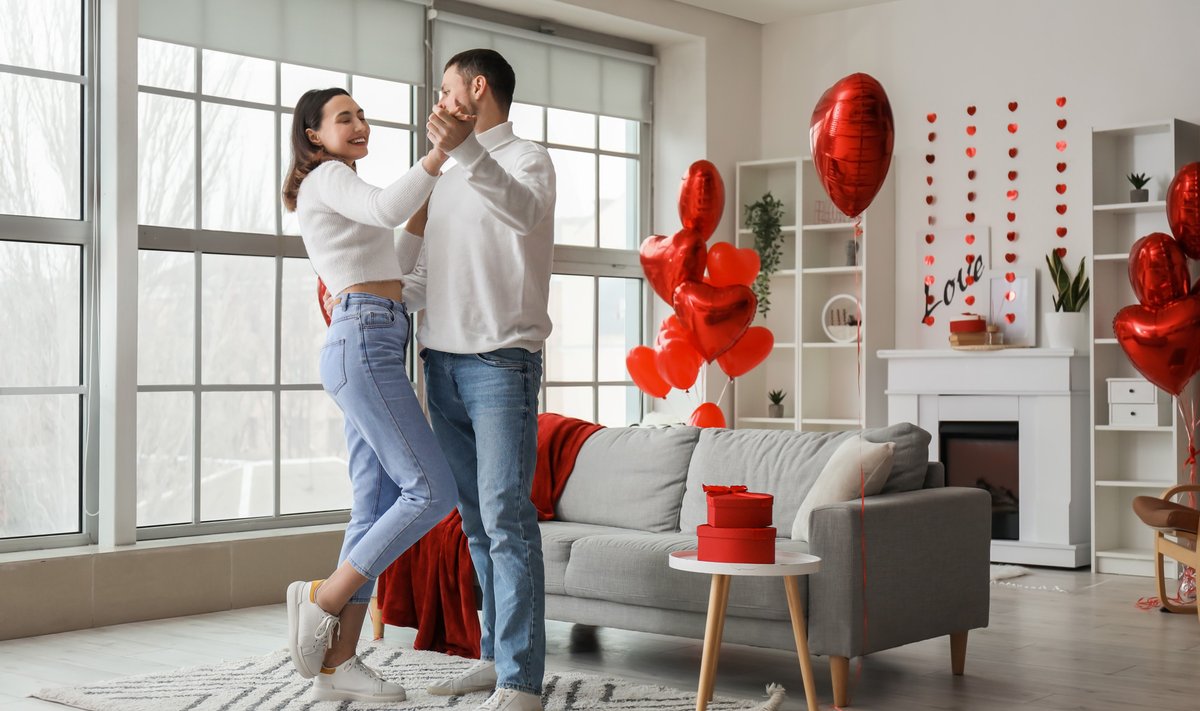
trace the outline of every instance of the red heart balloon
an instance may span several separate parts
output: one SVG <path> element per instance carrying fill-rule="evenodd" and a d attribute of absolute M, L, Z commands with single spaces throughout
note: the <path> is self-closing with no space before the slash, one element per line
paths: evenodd
<path fill-rule="evenodd" d="M 702 279 L 706 262 L 706 249 L 703 238 L 685 229 L 672 236 L 654 235 L 644 240 L 640 248 L 640 260 L 647 278 L 653 289 L 667 304 L 671 304 L 675 288 L 687 280 L 697 281 Z"/>
<path fill-rule="evenodd" d="M 669 392 L 671 387 L 661 376 L 658 371 L 656 361 L 657 355 L 653 348 L 642 345 L 633 347 L 627 356 L 626 361 L 627 369 L 634 383 L 641 391 L 654 398 L 664 398 Z"/>
<path fill-rule="evenodd" d="M 1200 259 L 1200 163 L 1193 162 L 1186 165 L 1176 174 L 1169 186 L 1166 199 L 1168 220 L 1172 233 L 1179 242 L 1187 256 L 1196 259 Z"/>
<path fill-rule="evenodd" d="M 1142 305 L 1153 309 L 1164 306 L 1187 294 L 1189 289 L 1190 275 L 1187 260 L 1178 242 L 1165 233 L 1157 232 L 1145 236 L 1135 242 L 1130 251 L 1128 267 L 1129 279 L 1136 297 Z"/>
<path fill-rule="evenodd" d="M 757 301 L 753 293 L 748 287 L 741 285 L 715 287 L 696 281 L 685 281 L 675 291 L 674 308 L 681 324 L 693 334 L 697 348 L 706 361 L 710 362 L 730 349 L 747 330 L 754 317 Z"/>
<path fill-rule="evenodd" d="M 1140 305 L 1131 305 L 1120 310 L 1114 319 L 1113 326 L 1118 342 L 1137 370 L 1154 384 L 1177 397 L 1200 367 L 1200 296 L 1193 295 L 1182 298 L 1159 309 L 1150 309 Z"/>
<path fill-rule="evenodd" d="M 325 307 L 324 303 L 328 293 L 327 288 L 322 280 L 318 277 L 318 282 L 317 295 L 319 307 L 325 322 L 328 327 L 331 321 L 331 314 Z"/>
<path fill-rule="evenodd" d="M 883 88 L 876 79 L 864 73 L 855 73 L 840 80 L 822 94 L 813 111 L 810 122 L 810 144 L 814 165 L 822 184 L 833 203 L 846 215 L 852 217 L 859 215 L 869 206 L 884 182 L 891 162 L 894 142 L 894 122 L 889 100 Z"/>
<path fill-rule="evenodd" d="M 694 344 L 694 336 L 681 323 L 677 316 L 671 315 L 662 322 L 656 338 L 656 367 L 663 380 L 673 387 L 683 390 L 689 389 L 695 382 L 704 359 Z"/>
<path fill-rule="evenodd" d="M 705 402 L 696 408 L 688 419 L 688 424 L 696 427 L 707 428 L 722 428 L 726 427 L 726 423 L 724 415 L 720 408 L 716 404 L 709 402 Z"/>
<path fill-rule="evenodd" d="M 768 328 L 760 326 L 752 326 L 746 332 L 727 352 L 717 358 L 718 366 L 731 378 L 740 377 L 762 363 L 769 355 L 774 345 L 774 338 L 772 333 Z"/>
<path fill-rule="evenodd" d="M 719 242 L 712 245 L 707 254 L 708 284 L 719 287 L 740 284 L 748 286 L 752 284 L 760 271 L 761 262 L 757 251 L 752 248 L 737 248 L 726 242 Z"/>
<path fill-rule="evenodd" d="M 691 165 L 681 187 L 678 206 L 681 222 L 685 230 L 689 230 L 696 234 L 703 240 L 707 240 L 714 232 L 721 219 L 725 201 L 724 187 L 722 179 L 715 166 L 707 160 L 698 160 Z"/>

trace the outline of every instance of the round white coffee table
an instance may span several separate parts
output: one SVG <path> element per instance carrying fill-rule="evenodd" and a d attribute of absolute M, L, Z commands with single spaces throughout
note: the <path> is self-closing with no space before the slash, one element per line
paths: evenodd
<path fill-rule="evenodd" d="M 716 670 L 732 576 L 762 576 L 783 577 L 792 626 L 809 711 L 817 711 L 818 707 L 806 634 L 806 623 L 798 583 L 798 576 L 817 572 L 820 568 L 821 558 L 812 555 L 777 550 L 775 564 L 752 564 L 699 561 L 695 550 L 670 552 L 669 563 L 671 568 L 692 572 L 710 574 L 712 578 L 696 707 L 696 711 L 704 711 L 713 694 Z"/>

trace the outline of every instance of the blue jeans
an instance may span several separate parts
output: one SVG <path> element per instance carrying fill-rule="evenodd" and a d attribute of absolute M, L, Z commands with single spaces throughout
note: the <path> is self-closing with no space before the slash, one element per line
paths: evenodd
<path fill-rule="evenodd" d="M 369 294 L 347 293 L 335 308 L 320 359 L 320 373 L 323 386 L 344 412 L 353 502 L 338 565 L 347 560 L 356 571 L 370 579 L 350 598 L 350 604 L 366 604 L 370 599 L 375 578 L 455 507 L 456 489 L 452 473 L 416 397 L 406 371 L 405 357 L 410 325 L 404 304 Z"/>
<path fill-rule="evenodd" d="M 482 595 L 481 659 L 496 661 L 497 687 L 541 694 L 545 660 L 544 573 L 541 539 L 536 510 L 530 498 L 537 450 L 537 401 L 542 371 L 541 354 L 512 347 L 481 354 L 453 354 L 429 350 L 423 351 L 431 423 L 457 481 L 460 513 Z"/>

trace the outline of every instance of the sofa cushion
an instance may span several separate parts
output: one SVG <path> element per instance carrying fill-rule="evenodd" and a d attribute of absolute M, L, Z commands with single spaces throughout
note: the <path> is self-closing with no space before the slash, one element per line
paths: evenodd
<path fill-rule="evenodd" d="M 630 533 L 629 529 L 550 520 L 538 522 L 541 533 L 545 575 L 545 590 L 547 594 L 565 594 L 564 585 L 565 575 L 572 546 L 576 540 L 590 535 Z"/>
<path fill-rule="evenodd" d="M 843 440 L 820 473 L 814 485 L 801 503 L 791 530 L 791 537 L 796 540 L 810 540 L 809 531 L 811 514 L 814 508 L 826 504 L 855 500 L 862 496 L 873 496 L 881 491 L 890 472 L 895 444 L 891 442 L 871 443 L 858 436 L 853 436 Z"/>
<path fill-rule="evenodd" d="M 788 531 L 801 504 L 830 458 L 843 441 L 860 433 L 855 431 L 843 432 L 805 432 L 762 430 L 734 430 L 710 428 L 703 430 L 693 453 L 680 515 L 680 530 L 686 533 L 707 521 L 707 505 L 702 486 L 706 484 L 717 485 L 746 484 L 750 490 L 775 495 L 773 519 L 776 527 Z M 861 430 L 862 437 L 871 443 L 895 442 L 891 472 L 881 494 L 922 489 L 927 469 L 929 434 L 908 422 L 885 427 Z"/>
<path fill-rule="evenodd" d="M 566 521 L 655 532 L 673 532 L 678 530 L 679 512 L 693 450 L 699 437 L 700 429 L 692 427 L 664 428 L 608 428 L 594 433 L 583 445 L 556 508 L 556 518 Z"/>
<path fill-rule="evenodd" d="M 626 533 L 593 535 L 576 540 L 571 551 L 566 573 L 565 588 L 568 595 L 647 607 L 656 607 L 703 613 L 707 611 L 710 588 L 710 576 L 670 568 L 668 562 L 669 552 L 696 549 L 695 535 L 674 534 Z M 728 615 L 762 619 L 789 620 L 784 583 L 779 577 L 736 576 L 731 582 Z M 778 540 L 778 550 L 808 552 L 808 543 L 799 541 Z M 799 576 L 801 595 L 807 601 L 808 576 Z"/>

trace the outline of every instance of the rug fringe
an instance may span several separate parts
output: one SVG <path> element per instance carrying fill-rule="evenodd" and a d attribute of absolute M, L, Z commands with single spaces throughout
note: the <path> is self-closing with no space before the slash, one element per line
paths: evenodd
<path fill-rule="evenodd" d="M 766 693 L 768 700 L 758 707 L 756 711 L 776 711 L 781 707 L 787 690 L 781 685 L 772 683 L 766 687 Z"/>

